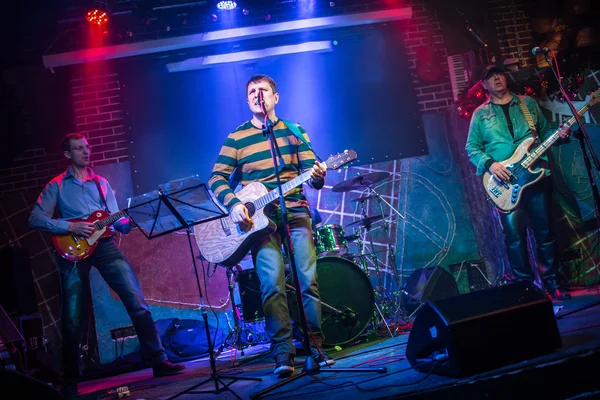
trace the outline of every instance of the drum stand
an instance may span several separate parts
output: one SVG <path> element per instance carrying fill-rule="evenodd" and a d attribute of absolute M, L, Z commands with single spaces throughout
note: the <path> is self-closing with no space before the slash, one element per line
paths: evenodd
<path fill-rule="evenodd" d="M 381 319 L 390 335 L 390 338 L 394 336 L 377 302 L 374 302 L 375 310 L 373 316 L 373 329 L 377 330 L 378 325 L 376 321 L 379 317 Z M 371 274 L 369 274 L 368 265 L 366 259 L 366 255 L 363 249 L 363 243 L 362 238 L 358 235 L 357 244 L 359 248 L 359 252 L 358 259 L 360 259 L 360 263 L 367 277 Z M 379 283 L 379 271 L 377 266 L 376 268 L 377 278 Z M 375 297 L 378 298 L 378 290 L 375 290 Z M 375 256 L 375 264 L 377 265 L 378 262 Z M 373 250 L 373 244 L 371 238 L 371 245 Z M 376 254 L 372 253 L 371 255 Z"/>
<path fill-rule="evenodd" d="M 252 334 L 256 334 L 255 333 L 246 328 L 241 326 L 238 312 L 234 297 L 234 283 L 235 277 L 233 270 L 234 266 L 227 266 L 227 274 L 229 294 L 232 307 L 232 311 L 234 323 L 234 328 L 230 330 L 228 335 L 217 351 L 214 352 L 214 357 L 217 358 L 228 343 L 232 348 L 241 350 L 241 356 L 244 356 L 244 349 L 250 345 L 242 340 L 242 333 L 245 332 Z"/>
<path fill-rule="evenodd" d="M 388 251 L 390 255 L 390 264 L 396 281 L 398 293 L 402 293 L 403 276 L 403 263 L 400 268 L 400 272 L 399 274 L 395 264 L 395 255 L 391 245 L 390 231 L 389 231 L 381 203 L 385 203 L 393 212 L 403 219 L 405 219 L 404 215 L 401 213 L 382 197 L 380 193 L 373 188 L 373 184 L 364 181 L 360 181 L 362 185 L 369 190 L 371 194 L 375 196 L 379 201 L 379 206 L 381 211 L 381 215 L 384 216 L 384 229 L 387 237 L 388 247 Z M 400 313 L 400 318 L 406 322 L 409 322 L 404 309 L 404 305 L 400 296 L 398 296 L 400 303 L 399 311 Z"/>

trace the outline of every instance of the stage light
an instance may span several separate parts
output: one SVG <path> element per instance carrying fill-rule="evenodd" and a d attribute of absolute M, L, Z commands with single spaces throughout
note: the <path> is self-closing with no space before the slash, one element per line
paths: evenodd
<path fill-rule="evenodd" d="M 95 9 L 88 12 L 86 18 L 87 21 L 95 25 L 103 25 L 107 23 L 108 21 L 108 17 L 107 13 L 103 11 L 98 9 Z"/>
<path fill-rule="evenodd" d="M 212 14 L 211 19 L 214 23 L 215 22 L 218 20 L 218 16 L 216 14 Z"/>
<path fill-rule="evenodd" d="M 242 11 L 243 15 L 248 15 L 250 11 L 248 9 L 244 8 Z"/>
<path fill-rule="evenodd" d="M 221 10 L 232 10 L 236 8 L 237 7 L 237 3 L 235 1 L 231 0 L 222 0 L 217 3 L 217 8 Z"/>

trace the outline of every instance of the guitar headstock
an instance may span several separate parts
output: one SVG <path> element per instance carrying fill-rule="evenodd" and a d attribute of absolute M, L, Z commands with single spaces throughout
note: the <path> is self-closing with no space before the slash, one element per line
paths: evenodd
<path fill-rule="evenodd" d="M 346 150 L 342 153 L 339 153 L 335 155 L 330 156 L 325 162 L 328 169 L 334 169 L 332 170 L 338 169 L 343 166 L 357 159 L 357 153 L 353 150 Z"/>
<path fill-rule="evenodd" d="M 589 94 L 590 99 L 589 102 L 590 106 L 594 105 L 599 102 L 600 102 L 600 87 L 593 92 Z"/>

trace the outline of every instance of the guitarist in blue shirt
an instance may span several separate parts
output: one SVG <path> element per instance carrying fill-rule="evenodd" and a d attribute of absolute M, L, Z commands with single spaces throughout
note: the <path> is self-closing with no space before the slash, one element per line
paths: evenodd
<path fill-rule="evenodd" d="M 64 393 L 70 397 L 77 396 L 77 384 L 80 378 L 79 351 L 82 316 L 84 282 L 88 281 L 89 268 L 95 266 L 109 286 L 118 294 L 128 312 L 139 339 L 142 359 L 152 366 L 154 376 L 172 375 L 184 369 L 183 365 L 169 363 L 134 271 L 117 246 L 114 238 L 107 237 L 100 239 L 96 248 L 90 256 L 79 262 L 72 262 L 55 254 L 57 266 L 59 270 L 61 284 L 62 334 Z M 80 134 L 67 134 L 63 140 L 61 148 L 65 157 L 70 161 L 70 167 L 63 173 L 51 180 L 42 191 L 30 215 L 29 224 L 32 228 L 55 234 L 72 234 L 82 237 L 89 237 L 94 231 L 94 225 L 89 222 L 70 222 L 69 219 L 87 219 L 95 210 L 105 210 L 109 213 L 116 213 L 118 209 L 116 200 L 110 184 L 106 179 L 95 174 L 90 167 L 91 147 L 84 136 Z M 132 229 L 129 219 L 123 218 L 114 223 L 114 228 L 123 233 L 129 233 Z"/>
<path fill-rule="evenodd" d="M 500 161 L 510 158 L 522 141 L 534 135 L 522 108 L 522 102 L 528 109 L 537 133 L 542 141 L 549 134 L 550 128 L 536 101 L 528 96 L 519 97 L 508 90 L 504 69 L 494 65 L 489 65 L 483 69 L 481 76 L 482 85 L 488 91 L 488 99 L 474 111 L 470 125 L 466 148 L 469 159 L 476 166 L 478 175 L 482 175 L 488 170 L 498 181 L 505 182 L 510 181 L 511 173 Z M 527 238 L 527 226 L 531 227 L 535 237 L 536 245 L 535 258 L 546 289 L 555 300 L 566 300 L 572 298 L 561 285 L 559 276 L 560 266 L 556 254 L 556 244 L 551 216 L 552 180 L 546 177 L 528 187 L 516 208 L 508 213 L 499 212 L 509 261 L 515 280 L 534 280 L 533 271 L 529 261 Z M 559 136 L 564 139 L 572 133 L 569 127 L 559 129 Z"/>

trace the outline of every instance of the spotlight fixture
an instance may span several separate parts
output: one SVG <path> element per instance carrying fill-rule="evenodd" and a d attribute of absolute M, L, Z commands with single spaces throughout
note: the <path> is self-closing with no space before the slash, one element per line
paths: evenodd
<path fill-rule="evenodd" d="M 108 16 L 106 12 L 98 9 L 90 10 L 87 14 L 86 19 L 89 23 L 100 26 L 106 24 L 108 21 Z"/>
<path fill-rule="evenodd" d="M 243 15 L 248 15 L 250 11 L 249 10 L 249 9 L 244 8 L 242 11 Z"/>
<path fill-rule="evenodd" d="M 237 3 L 235 1 L 231 0 L 222 0 L 217 3 L 217 8 L 220 10 L 232 10 L 236 8 L 237 7 Z"/>
<path fill-rule="evenodd" d="M 218 16 L 216 14 L 212 14 L 211 16 L 211 20 L 214 22 L 216 22 L 218 20 Z"/>

